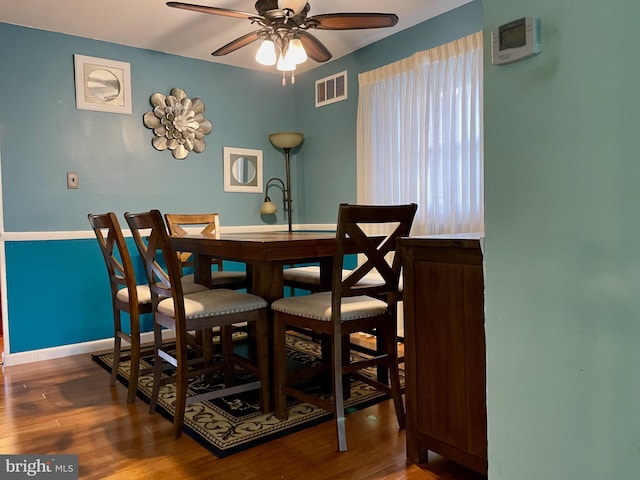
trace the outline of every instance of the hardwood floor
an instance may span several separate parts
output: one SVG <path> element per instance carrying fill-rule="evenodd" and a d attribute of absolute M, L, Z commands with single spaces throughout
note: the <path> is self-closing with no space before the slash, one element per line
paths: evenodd
<path fill-rule="evenodd" d="M 144 402 L 138 399 L 134 405 L 126 405 L 126 390 L 121 384 L 109 389 L 107 373 L 91 360 L 89 354 L 3 368 L 2 377 L 4 387 L 0 394 L 0 451 L 4 454 L 29 454 L 66 453 L 79 455 L 79 479 L 155 479 L 164 476 L 173 479 L 198 479 L 221 478 L 232 480 L 321 480 L 476 480 L 483 478 L 451 462 L 436 457 L 427 466 L 408 465 L 405 456 L 405 433 L 398 430 L 392 403 L 388 401 L 349 415 L 347 419 L 348 452 L 340 453 L 336 451 L 333 422 L 329 422 L 222 459 L 217 458 L 185 434 L 176 441 L 171 435 L 171 423 L 159 415 L 150 415 Z"/>

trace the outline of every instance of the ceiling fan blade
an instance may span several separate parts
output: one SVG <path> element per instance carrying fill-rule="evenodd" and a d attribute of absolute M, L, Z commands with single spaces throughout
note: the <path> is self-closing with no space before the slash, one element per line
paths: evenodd
<path fill-rule="evenodd" d="M 260 38 L 260 31 L 255 31 L 244 35 L 236 39 L 220 48 L 212 53 L 213 56 L 222 56 L 228 54 L 237 50 L 252 43 Z"/>
<path fill-rule="evenodd" d="M 322 42 L 321 42 L 314 36 L 306 31 L 300 31 L 299 33 L 300 39 L 308 56 L 315 61 L 320 63 L 325 62 L 331 59 L 332 55 Z"/>
<path fill-rule="evenodd" d="M 172 1 L 166 3 L 167 6 L 175 8 L 199 12 L 202 13 L 212 14 L 237 18 L 246 19 L 251 19 L 259 16 L 254 13 L 251 13 L 222 8 L 212 7 Z"/>
<path fill-rule="evenodd" d="M 382 28 L 395 26 L 398 22 L 398 18 L 395 14 L 383 13 L 334 13 L 332 14 L 322 14 L 310 17 L 305 22 L 312 28 L 317 21 L 318 25 L 314 28 L 325 30 L 344 30 L 359 29 Z"/>

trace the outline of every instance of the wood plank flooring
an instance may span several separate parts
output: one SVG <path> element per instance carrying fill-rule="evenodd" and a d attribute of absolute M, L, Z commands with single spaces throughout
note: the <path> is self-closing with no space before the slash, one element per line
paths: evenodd
<path fill-rule="evenodd" d="M 4 386 L 0 393 L 0 451 L 4 454 L 35 454 L 66 453 L 79 455 L 79 478 L 84 479 L 166 479 L 285 480 L 478 480 L 482 477 L 455 464 L 436 457 L 427 465 L 408 465 L 405 456 L 405 432 L 398 430 L 392 405 L 390 401 L 350 414 L 347 419 L 348 452 L 340 453 L 336 450 L 333 422 L 329 422 L 222 459 L 217 458 L 185 434 L 176 441 L 171 435 L 171 423 L 159 415 L 150 415 L 144 402 L 138 399 L 134 405 L 126 405 L 126 389 L 120 384 L 113 388 L 108 388 L 108 374 L 86 355 L 71 357 L 3 368 L 1 376 Z"/>

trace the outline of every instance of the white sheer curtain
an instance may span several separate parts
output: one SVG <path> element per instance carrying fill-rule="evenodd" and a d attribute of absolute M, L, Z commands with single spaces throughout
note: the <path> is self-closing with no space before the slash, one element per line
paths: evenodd
<path fill-rule="evenodd" d="M 412 231 L 412 235 L 427 235 L 449 233 L 484 232 L 484 220 L 482 98 L 482 32 L 472 35 L 436 48 L 417 53 L 411 57 L 359 75 L 359 97 L 357 123 L 357 203 L 370 204 L 390 204 L 416 202 L 419 206 Z"/>

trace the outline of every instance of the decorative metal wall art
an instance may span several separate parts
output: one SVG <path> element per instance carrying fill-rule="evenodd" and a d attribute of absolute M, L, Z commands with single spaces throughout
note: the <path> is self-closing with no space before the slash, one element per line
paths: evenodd
<path fill-rule="evenodd" d="M 144 125 L 154 131 L 152 142 L 153 147 L 159 151 L 170 149 L 174 158 L 182 160 L 186 158 L 189 152 L 202 153 L 206 147 L 204 136 L 210 133 L 213 129 L 212 123 L 204 115 L 205 106 L 202 100 L 198 98 L 190 99 L 182 88 L 174 87 L 168 96 L 161 93 L 155 93 L 149 98 L 154 110 L 146 113 L 143 118 Z"/>

